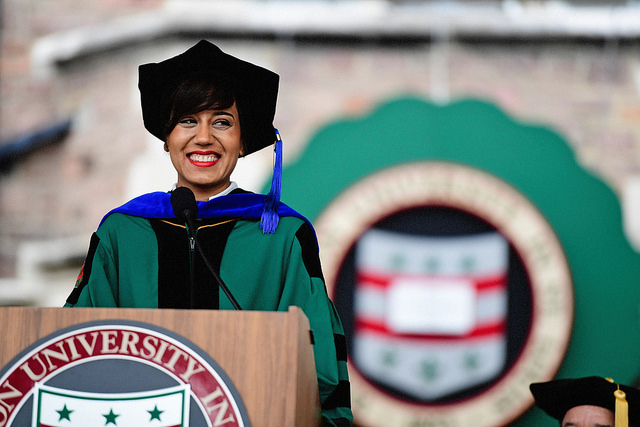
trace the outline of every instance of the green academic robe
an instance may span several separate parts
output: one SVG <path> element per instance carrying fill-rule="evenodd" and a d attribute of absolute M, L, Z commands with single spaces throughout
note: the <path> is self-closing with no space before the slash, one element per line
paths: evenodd
<path fill-rule="evenodd" d="M 300 307 L 309 319 L 314 341 L 314 351 L 324 425 L 346 426 L 352 423 L 345 337 L 339 316 L 327 293 L 321 269 L 316 238 L 312 226 L 300 216 L 282 216 L 275 232 L 267 235 L 262 232 L 259 219 L 231 215 L 196 219 L 197 238 L 206 255 L 243 310 L 286 311 L 291 305 Z M 191 292 L 193 288 L 193 308 L 233 309 L 231 302 L 220 289 L 197 252 L 191 250 L 187 229 L 174 218 L 160 218 L 166 216 L 166 210 L 155 219 L 115 211 L 106 217 L 92 237 L 88 254 L 75 287 L 65 306 L 79 307 L 192 308 Z M 192 288 L 191 271 L 194 278 Z"/>

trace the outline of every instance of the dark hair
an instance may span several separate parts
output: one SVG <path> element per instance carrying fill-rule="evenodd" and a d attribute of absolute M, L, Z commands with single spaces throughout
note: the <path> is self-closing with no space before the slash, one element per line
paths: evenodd
<path fill-rule="evenodd" d="M 171 109 L 168 114 L 164 130 L 164 141 L 168 136 L 179 121 L 185 116 L 198 113 L 202 111 L 213 109 L 219 110 L 231 107 L 234 103 L 235 99 L 231 91 L 226 88 L 225 85 L 207 78 L 191 78 L 184 81 L 178 85 L 172 96 L 169 104 Z M 242 128 L 242 119 L 240 122 Z"/>

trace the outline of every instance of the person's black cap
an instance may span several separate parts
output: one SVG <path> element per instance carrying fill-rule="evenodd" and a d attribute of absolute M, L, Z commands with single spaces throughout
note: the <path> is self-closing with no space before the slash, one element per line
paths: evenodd
<path fill-rule="evenodd" d="M 535 400 L 536 405 L 550 416 L 562 422 L 567 411 L 576 406 L 588 405 L 601 407 L 610 410 L 615 414 L 618 408 L 618 415 L 626 410 L 628 411 L 628 423 L 632 425 L 640 425 L 640 392 L 637 388 L 615 383 L 611 380 L 596 376 L 592 376 L 574 379 L 560 379 L 547 382 L 530 384 L 530 389 Z"/>
<path fill-rule="evenodd" d="M 141 96 L 142 111 L 145 128 L 152 134 L 161 140 L 165 140 L 165 127 L 169 118 L 171 97 L 178 85 L 186 79 L 194 77 L 207 77 L 224 85 L 234 96 L 241 119 L 242 137 L 246 155 L 259 150 L 274 143 L 276 138 L 273 122 L 275 116 L 279 77 L 276 73 L 237 58 L 225 53 L 213 44 L 205 40 L 201 41 L 183 53 L 162 62 L 139 65 L 139 88 Z"/>

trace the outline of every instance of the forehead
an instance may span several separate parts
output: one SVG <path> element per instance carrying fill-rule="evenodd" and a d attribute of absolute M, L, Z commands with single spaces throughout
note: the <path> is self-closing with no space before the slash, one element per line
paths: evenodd
<path fill-rule="evenodd" d="M 614 426 L 614 413 L 610 410 L 599 406 L 589 405 L 582 405 L 571 408 L 564 416 L 562 426 L 579 427 L 595 427 Z"/>

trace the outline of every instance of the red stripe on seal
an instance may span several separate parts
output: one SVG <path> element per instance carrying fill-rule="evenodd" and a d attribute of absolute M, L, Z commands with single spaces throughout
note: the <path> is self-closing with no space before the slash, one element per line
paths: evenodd
<path fill-rule="evenodd" d="M 415 340 L 442 341 L 451 341 L 484 338 L 495 336 L 503 336 L 506 332 L 506 321 L 502 321 L 483 324 L 477 327 L 468 333 L 463 335 L 428 334 L 404 333 L 397 333 L 388 328 L 385 324 L 369 319 L 364 319 L 360 318 L 356 320 L 356 327 L 357 333 L 373 333 L 390 337 Z"/>
<path fill-rule="evenodd" d="M 392 282 L 400 279 L 423 280 L 426 282 L 430 279 L 445 279 L 455 281 L 466 280 L 474 283 L 475 287 L 478 292 L 506 289 L 507 283 L 507 278 L 506 274 L 501 274 L 482 277 L 460 276 L 445 276 L 423 275 L 406 275 L 408 274 L 389 275 L 361 272 L 357 272 L 357 280 L 358 286 L 376 288 L 382 290 L 387 288 Z"/>

